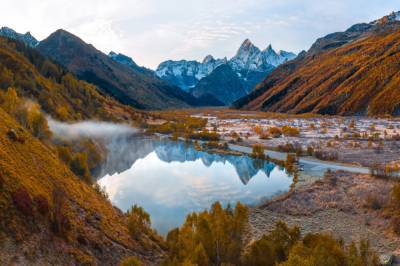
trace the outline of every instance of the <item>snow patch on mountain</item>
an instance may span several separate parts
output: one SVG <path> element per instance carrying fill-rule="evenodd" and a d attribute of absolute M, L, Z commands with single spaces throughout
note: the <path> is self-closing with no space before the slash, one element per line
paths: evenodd
<path fill-rule="evenodd" d="M 161 78 L 167 80 L 187 91 L 196 85 L 200 80 L 209 75 L 218 67 L 224 64 L 228 64 L 237 74 L 239 78 L 247 79 L 242 73 L 255 72 L 264 73 L 279 65 L 296 57 L 294 53 L 283 51 L 276 52 L 270 44 L 263 52 L 248 39 L 246 39 L 239 48 L 235 56 L 228 60 L 227 58 L 219 59 L 215 59 L 212 55 L 207 55 L 201 63 L 197 61 L 189 61 L 185 60 L 175 61 L 169 60 L 162 63 L 157 67 L 156 74 Z"/>
<path fill-rule="evenodd" d="M 227 64 L 227 59 L 214 59 L 210 54 L 203 59 L 202 63 L 195 61 L 189 61 L 185 60 L 175 61 L 169 60 L 164 62 L 159 65 L 156 71 L 156 75 L 163 79 L 168 80 L 182 88 L 183 90 L 188 91 L 190 88 L 195 86 L 199 80 L 209 75 L 214 69 L 223 64 Z"/>
<path fill-rule="evenodd" d="M 35 38 L 32 36 L 30 32 L 28 32 L 24 34 L 18 33 L 12 29 L 7 27 L 3 27 L 1 28 L 0 29 L 0 36 L 8 37 L 8 38 L 24 42 L 27 45 L 31 47 L 36 47 L 39 43 L 39 41 Z"/>

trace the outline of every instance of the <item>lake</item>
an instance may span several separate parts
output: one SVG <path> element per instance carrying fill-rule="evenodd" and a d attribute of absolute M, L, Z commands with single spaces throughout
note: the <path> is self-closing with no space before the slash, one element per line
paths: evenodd
<path fill-rule="evenodd" d="M 184 142 L 175 142 L 167 140 L 158 140 L 142 137 L 133 137 L 128 140 L 116 138 L 108 144 L 109 154 L 103 166 L 99 171 L 98 183 L 105 188 L 112 203 L 124 211 L 128 210 L 134 203 L 141 206 L 151 215 L 152 225 L 158 232 L 164 235 L 170 230 L 181 225 L 188 213 L 208 209 L 213 202 L 219 201 L 225 206 L 229 203 L 234 204 L 238 201 L 250 205 L 255 205 L 275 195 L 288 191 L 292 182 L 292 177 L 282 168 L 272 163 L 253 159 L 247 156 L 222 155 L 198 151 L 191 145 Z"/>

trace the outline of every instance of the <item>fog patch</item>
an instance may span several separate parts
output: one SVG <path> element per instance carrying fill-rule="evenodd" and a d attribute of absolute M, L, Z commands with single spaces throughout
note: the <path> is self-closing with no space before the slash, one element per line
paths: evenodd
<path fill-rule="evenodd" d="M 116 137 L 129 136 L 140 132 L 138 129 L 126 124 L 118 124 L 109 122 L 89 121 L 85 121 L 73 123 L 66 123 L 58 121 L 48 117 L 47 119 L 49 127 L 55 137 L 58 138 L 70 140 L 76 140 L 82 138 L 108 139 L 112 139 Z"/>

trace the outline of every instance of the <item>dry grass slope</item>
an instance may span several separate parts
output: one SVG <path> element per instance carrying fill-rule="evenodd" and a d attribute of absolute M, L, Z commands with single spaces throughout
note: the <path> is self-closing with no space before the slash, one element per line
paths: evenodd
<path fill-rule="evenodd" d="M 55 152 L 30 135 L 27 131 L 23 130 L 10 116 L 0 109 L 0 175 L 1 179 L 0 196 L 0 264 L 8 265 L 13 263 L 35 265 L 65 265 L 73 263 L 86 264 L 116 265 L 121 258 L 133 255 L 138 257 L 145 261 L 153 261 L 163 254 L 159 240 L 152 236 L 145 236 L 137 242 L 130 237 L 127 229 L 125 217 L 98 193 L 72 173 L 67 166 L 60 162 Z M 54 209 L 53 194 L 56 188 L 63 190 L 65 194 L 65 204 L 62 211 L 71 223 L 67 234 L 59 236 L 51 230 L 50 219 L 40 215 L 37 206 L 33 208 L 34 212 L 33 216 L 25 215 L 17 208 L 12 198 L 13 193 L 23 187 L 26 188 L 31 198 L 42 196 L 49 202 L 50 210 Z M 21 141 L 10 138 L 10 129 L 14 130 Z"/>
<path fill-rule="evenodd" d="M 278 68 L 258 86 L 252 94 L 236 103 L 236 107 L 251 110 L 258 110 L 287 113 L 309 113 L 351 115 L 380 115 L 387 114 L 400 115 L 400 89 L 398 85 L 400 81 L 400 22 L 395 22 L 390 24 L 381 25 L 362 35 L 354 41 L 339 47 L 322 51 L 318 53 L 309 53 Z"/>

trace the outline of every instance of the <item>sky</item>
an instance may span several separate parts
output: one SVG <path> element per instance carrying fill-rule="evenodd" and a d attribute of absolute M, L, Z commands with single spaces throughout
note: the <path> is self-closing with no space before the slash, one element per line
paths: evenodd
<path fill-rule="evenodd" d="M 211 54 L 216 58 L 233 57 L 241 43 L 248 38 L 261 49 L 266 48 L 270 43 L 275 50 L 285 50 L 297 53 L 308 49 L 317 38 L 336 31 L 343 31 L 355 23 L 368 22 L 400 9 L 400 0 L 249 0 L 34 0 L 1 0 L 0 19 L 0 26 L 8 26 L 21 33 L 29 31 L 38 39 L 42 40 L 57 29 L 62 28 L 76 35 L 105 53 L 112 51 L 123 53 L 133 58 L 137 64 L 154 69 L 163 61 L 184 59 L 201 61 L 206 55 Z"/>

